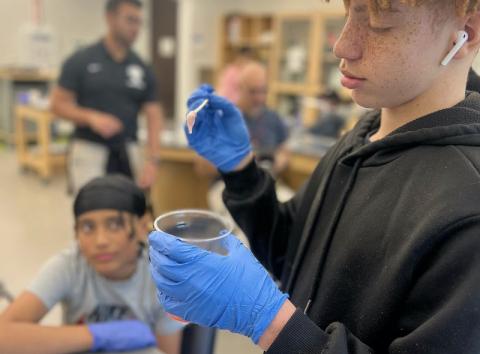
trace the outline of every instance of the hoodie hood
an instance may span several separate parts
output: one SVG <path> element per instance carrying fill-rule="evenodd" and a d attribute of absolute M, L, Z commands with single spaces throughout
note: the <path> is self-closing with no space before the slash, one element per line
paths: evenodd
<path fill-rule="evenodd" d="M 400 155 L 402 151 L 421 145 L 429 145 L 442 146 L 451 145 L 480 146 L 480 94 L 475 92 L 467 92 L 465 100 L 450 108 L 438 111 L 417 119 L 401 127 L 382 139 L 368 144 L 364 143 L 367 136 L 378 128 L 380 123 L 380 111 L 370 112 L 359 122 L 345 142 L 345 152 L 341 162 L 348 165 L 353 165 L 357 159 L 363 160 L 362 166 L 370 166 L 383 164 L 393 160 Z"/>

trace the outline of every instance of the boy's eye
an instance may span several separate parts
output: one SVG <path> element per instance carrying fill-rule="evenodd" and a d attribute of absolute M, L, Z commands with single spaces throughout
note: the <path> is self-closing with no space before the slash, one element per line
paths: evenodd
<path fill-rule="evenodd" d="M 382 27 L 374 26 L 370 24 L 368 24 L 368 29 L 373 32 L 376 33 L 385 33 L 392 29 L 392 27 Z"/>
<path fill-rule="evenodd" d="M 122 229 L 123 227 L 123 221 L 119 219 L 113 219 L 108 221 L 106 227 L 107 225 L 108 230 L 113 231 L 117 231 Z"/>
<path fill-rule="evenodd" d="M 82 223 L 77 227 L 77 231 L 80 233 L 85 234 L 89 234 L 93 232 L 94 230 L 94 225 L 90 223 Z"/>

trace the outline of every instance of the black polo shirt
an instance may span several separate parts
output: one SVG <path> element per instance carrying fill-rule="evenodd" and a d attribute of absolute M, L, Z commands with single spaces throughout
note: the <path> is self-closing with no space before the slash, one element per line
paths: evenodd
<path fill-rule="evenodd" d="M 75 53 L 64 62 L 59 81 L 59 86 L 75 93 L 77 98 L 77 103 L 81 106 L 112 114 L 120 119 L 124 126 L 124 130 L 119 134 L 107 140 L 94 132 L 89 127 L 77 126 L 74 133 L 74 137 L 111 146 L 130 140 L 137 140 L 137 117 L 144 103 L 156 101 L 155 77 L 152 71 L 131 49 L 122 63 L 113 60 L 102 40 Z"/>

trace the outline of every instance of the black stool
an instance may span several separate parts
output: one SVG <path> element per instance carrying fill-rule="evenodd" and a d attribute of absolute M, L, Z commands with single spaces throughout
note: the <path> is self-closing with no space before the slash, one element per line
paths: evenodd
<path fill-rule="evenodd" d="M 183 333 L 181 354 L 214 354 L 214 349 L 216 330 L 213 328 L 200 327 L 200 326 L 193 324 L 189 324 L 184 328 Z"/>

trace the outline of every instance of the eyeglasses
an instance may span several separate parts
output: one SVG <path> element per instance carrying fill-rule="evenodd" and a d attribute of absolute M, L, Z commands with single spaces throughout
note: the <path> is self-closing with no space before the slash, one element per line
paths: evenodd
<path fill-rule="evenodd" d="M 127 16 L 125 19 L 128 24 L 133 26 L 141 26 L 143 22 L 141 18 L 133 16 Z"/>
<path fill-rule="evenodd" d="M 264 88 L 247 88 L 247 91 L 250 96 L 262 95 L 266 95 L 268 91 L 266 87 L 262 87 Z"/>

